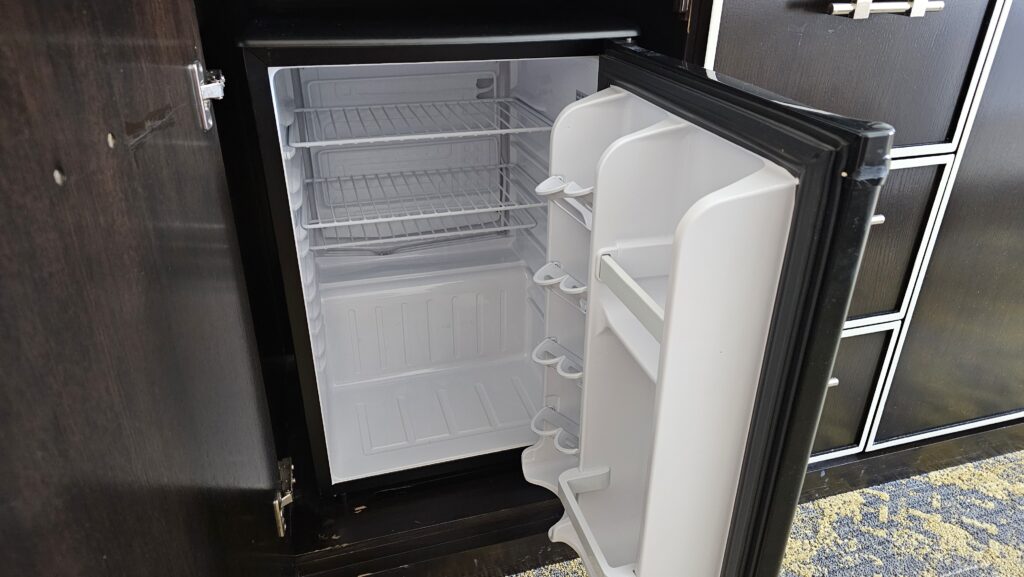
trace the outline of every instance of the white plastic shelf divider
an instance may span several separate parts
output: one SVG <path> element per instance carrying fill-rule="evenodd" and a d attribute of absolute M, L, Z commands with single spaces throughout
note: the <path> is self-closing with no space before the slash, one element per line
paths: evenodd
<path fill-rule="evenodd" d="M 296 121 L 289 133 L 289 145 L 296 147 L 335 146 L 434 139 L 442 138 L 522 133 L 550 131 L 552 123 L 520 100 L 512 98 L 436 102 L 403 103 L 366 106 L 299 108 L 295 109 Z"/>
<path fill-rule="evenodd" d="M 546 206 L 531 192 L 532 184 L 530 176 L 518 166 L 509 164 L 432 170 L 419 170 L 363 175 L 308 179 L 304 183 L 309 206 L 303 226 L 308 229 L 329 228 L 425 219 L 440 217 L 500 212 Z"/>

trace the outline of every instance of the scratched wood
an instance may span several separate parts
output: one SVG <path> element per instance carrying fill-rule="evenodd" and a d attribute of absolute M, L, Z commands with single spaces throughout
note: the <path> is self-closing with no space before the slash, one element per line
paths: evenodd
<path fill-rule="evenodd" d="M 0 102 L 4 151 L 0 159 L 0 460 L 4 465 L 4 489 L 0 495 L 0 573 L 7 575 L 101 576 L 134 575 L 185 577 L 270 574 L 278 570 L 270 543 L 276 543 L 269 502 L 275 467 L 217 138 L 198 130 L 184 67 L 199 54 L 192 3 L 186 0 L 160 2 L 26 1 L 0 0 Z"/>

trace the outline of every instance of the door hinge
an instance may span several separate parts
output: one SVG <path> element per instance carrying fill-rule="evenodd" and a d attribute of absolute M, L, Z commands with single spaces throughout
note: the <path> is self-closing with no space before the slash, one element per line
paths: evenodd
<path fill-rule="evenodd" d="M 214 126 L 214 120 L 212 106 L 212 100 L 218 100 L 223 99 L 226 82 L 221 70 L 211 70 L 207 71 L 201 62 L 197 60 L 188 66 L 189 75 L 193 90 L 194 100 L 197 110 L 200 127 L 205 131 L 209 131 Z"/>
<path fill-rule="evenodd" d="M 282 538 L 286 536 L 286 532 L 287 526 L 285 518 L 285 510 L 293 501 L 293 488 L 296 483 L 294 475 L 294 467 L 290 458 L 286 458 L 278 461 L 278 467 L 280 479 L 280 483 L 276 497 L 273 501 L 273 508 L 278 537 Z"/>

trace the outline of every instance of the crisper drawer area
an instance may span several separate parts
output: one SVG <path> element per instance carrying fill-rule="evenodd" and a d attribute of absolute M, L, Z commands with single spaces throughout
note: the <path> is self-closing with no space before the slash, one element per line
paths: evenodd
<path fill-rule="evenodd" d="M 332 425 L 328 432 L 332 470 L 339 481 L 528 445 L 536 439 L 529 422 L 542 405 L 539 368 L 527 355 L 533 320 L 526 295 L 529 279 L 521 266 L 515 264 L 438 272 L 371 282 L 327 284 L 321 287 L 324 320 L 328 336 L 326 354 L 329 383 L 325 383 L 324 417 Z"/>

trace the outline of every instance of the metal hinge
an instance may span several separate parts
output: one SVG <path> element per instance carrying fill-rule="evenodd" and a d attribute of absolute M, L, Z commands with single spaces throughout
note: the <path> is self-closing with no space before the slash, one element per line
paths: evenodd
<path fill-rule="evenodd" d="M 280 484 L 277 496 L 273 502 L 273 508 L 277 531 L 278 536 L 282 538 L 286 536 L 286 531 L 287 527 L 285 517 L 285 510 L 293 501 L 293 488 L 296 483 L 294 475 L 294 467 L 290 458 L 286 458 L 278 461 L 278 466 L 280 478 Z"/>
<path fill-rule="evenodd" d="M 188 66 L 189 74 L 193 89 L 194 100 L 197 110 L 200 127 L 205 131 L 209 131 L 214 126 L 214 120 L 211 100 L 218 100 L 223 99 L 226 81 L 220 70 L 211 70 L 207 71 L 201 62 L 197 60 Z"/>

